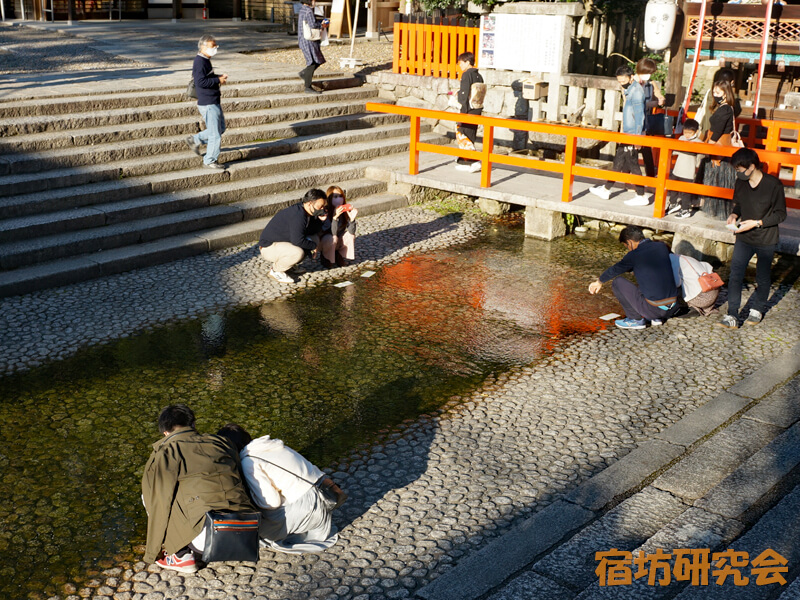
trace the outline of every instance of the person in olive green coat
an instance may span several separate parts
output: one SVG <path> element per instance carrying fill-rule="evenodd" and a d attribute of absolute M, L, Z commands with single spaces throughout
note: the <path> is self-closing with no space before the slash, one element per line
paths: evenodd
<path fill-rule="evenodd" d="M 145 562 L 155 562 L 164 568 L 189 573 L 197 571 L 194 552 L 202 552 L 204 544 L 203 529 L 206 512 L 211 510 L 254 511 L 242 479 L 238 454 L 225 438 L 209 434 L 201 434 L 196 431 L 194 414 L 187 406 L 179 404 L 166 407 L 159 417 L 159 429 L 165 437 L 153 445 L 153 450 L 145 466 L 142 481 L 142 497 L 148 516 Z M 165 555 L 161 558 L 162 547 Z"/>

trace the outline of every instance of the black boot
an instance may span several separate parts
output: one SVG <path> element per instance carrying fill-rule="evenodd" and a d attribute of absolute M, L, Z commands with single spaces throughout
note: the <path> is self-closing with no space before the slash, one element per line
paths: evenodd
<path fill-rule="evenodd" d="M 305 85 L 305 93 L 320 94 L 321 92 L 316 90 L 312 88 L 312 81 L 313 75 L 319 64 L 313 63 L 307 66 L 305 70 L 303 71 L 304 75 L 303 77 Z"/>

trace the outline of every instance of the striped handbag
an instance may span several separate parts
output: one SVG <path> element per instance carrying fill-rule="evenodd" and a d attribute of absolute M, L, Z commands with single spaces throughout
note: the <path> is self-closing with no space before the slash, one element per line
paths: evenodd
<path fill-rule="evenodd" d="M 202 559 L 204 563 L 223 561 L 238 561 L 257 562 L 259 550 L 259 530 L 261 514 L 256 512 L 207 511 L 206 515 L 205 530 L 205 543 Z"/>

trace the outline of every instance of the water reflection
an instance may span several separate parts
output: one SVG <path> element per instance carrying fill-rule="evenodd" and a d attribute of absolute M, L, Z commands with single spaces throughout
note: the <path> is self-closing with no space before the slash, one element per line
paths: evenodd
<path fill-rule="evenodd" d="M 600 241 L 588 245 L 572 239 L 551 243 L 524 240 L 521 229 L 499 226 L 480 240 L 455 248 L 411 256 L 345 288 L 326 286 L 304 291 L 292 298 L 169 326 L 90 351 L 24 375 L 5 378 L 0 396 L 2 485 L 0 497 L 0 598 L 18 598 L 29 592 L 55 593 L 56 584 L 88 573 L 104 559 L 125 558 L 143 538 L 145 518 L 139 502 L 141 469 L 157 436 L 156 419 L 160 408 L 169 403 L 186 402 L 196 411 L 200 431 L 214 431 L 224 423 L 236 421 L 255 434 L 280 438 L 320 466 L 331 464 L 378 432 L 433 410 L 453 396 L 467 394 L 491 374 L 531 362 L 553 349 L 564 336 L 592 331 L 603 325 L 595 318 L 613 308 L 613 299 L 584 294 L 587 279 L 619 244 Z M 363 489 L 352 505 L 361 511 L 385 486 Z M 404 485 L 424 471 L 424 456 L 419 464 L 400 475 L 395 485 Z"/>

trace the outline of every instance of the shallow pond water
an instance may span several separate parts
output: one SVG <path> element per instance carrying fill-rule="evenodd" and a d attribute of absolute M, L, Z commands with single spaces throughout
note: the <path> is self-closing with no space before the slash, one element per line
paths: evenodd
<path fill-rule="evenodd" d="M 305 290 L 288 299 L 178 323 L 106 345 L 22 375 L 3 378 L 0 394 L 0 418 L 3 424 L 0 453 L 0 598 L 20 598 L 60 592 L 62 583 L 90 578 L 95 570 L 134 558 L 134 547 L 142 543 L 146 517 L 139 501 L 141 470 L 158 433 L 155 420 L 163 405 L 184 401 L 195 410 L 200 431 L 214 431 L 227 422 L 239 422 L 256 435 L 268 434 L 282 439 L 321 466 L 331 465 L 355 446 L 368 442 L 379 432 L 442 406 L 452 397 L 475 390 L 487 376 L 530 363 L 554 350 L 566 338 L 605 327 L 597 316 L 616 309 L 610 295 L 588 296 L 585 287 L 601 266 L 614 262 L 624 249 L 610 238 L 583 241 L 572 237 L 548 243 L 524 238 L 520 223 L 496 223 L 476 240 L 444 250 L 407 256 L 401 262 L 379 268 L 372 278 L 349 276 L 354 285 L 339 288 L 327 285 Z"/>

